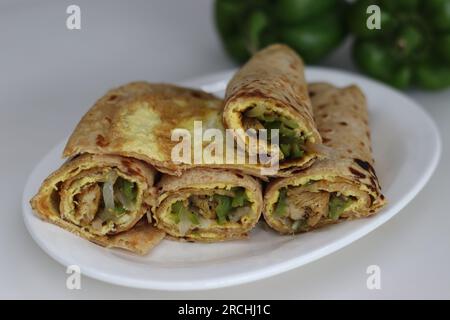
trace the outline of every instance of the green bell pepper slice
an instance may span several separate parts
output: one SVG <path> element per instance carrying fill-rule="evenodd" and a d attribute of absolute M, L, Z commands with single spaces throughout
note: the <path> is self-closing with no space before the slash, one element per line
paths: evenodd
<path fill-rule="evenodd" d="M 279 193 L 279 197 L 277 202 L 276 203 L 274 213 L 275 217 L 276 216 L 282 217 L 286 215 L 287 211 L 287 192 L 286 188 L 282 188 L 284 189 L 280 189 Z"/>
<path fill-rule="evenodd" d="M 340 217 L 340 216 L 353 202 L 353 200 L 349 198 L 341 196 L 337 196 L 333 195 L 330 197 L 329 206 L 329 210 L 328 215 L 331 219 L 336 220 Z"/>
<path fill-rule="evenodd" d="M 237 188 L 232 188 L 232 190 L 234 193 L 234 198 L 233 196 L 232 201 L 231 205 L 233 209 L 234 208 L 242 207 L 249 203 L 249 200 L 246 193 L 245 188 L 239 187 L 235 187 Z"/>
<path fill-rule="evenodd" d="M 228 215 L 233 208 L 232 205 L 232 200 L 230 197 L 223 195 L 215 194 L 214 196 L 214 200 L 218 202 L 216 209 L 217 220 L 218 224 L 222 224 L 226 223 L 228 219 Z"/>

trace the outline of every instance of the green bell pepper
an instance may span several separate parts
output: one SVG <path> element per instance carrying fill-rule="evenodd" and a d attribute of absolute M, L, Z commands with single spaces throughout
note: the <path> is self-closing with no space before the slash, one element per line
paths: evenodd
<path fill-rule="evenodd" d="M 278 201 L 277 201 L 275 206 L 274 215 L 281 217 L 286 215 L 287 211 L 287 190 L 286 188 L 282 188 L 279 192 L 279 196 Z"/>
<path fill-rule="evenodd" d="M 345 23 L 342 18 L 346 2 L 342 0 L 280 0 L 276 1 L 266 0 L 251 0 L 247 1 L 235 0 L 216 0 L 214 10 L 216 25 L 227 52 L 238 62 L 245 62 L 253 53 L 266 46 L 273 43 L 285 43 L 297 51 L 307 63 L 315 63 L 323 58 L 341 43 L 346 34 Z"/>
<path fill-rule="evenodd" d="M 227 222 L 228 216 L 228 215 L 232 209 L 232 198 L 224 195 L 214 194 L 214 198 L 217 202 L 218 203 L 216 209 L 217 220 L 218 224 L 223 224 Z"/>
<path fill-rule="evenodd" d="M 329 210 L 328 214 L 329 218 L 334 219 L 332 220 L 337 220 L 342 213 L 355 201 L 348 197 L 332 195 L 330 198 L 329 203 Z"/>
<path fill-rule="evenodd" d="M 376 78 L 393 86 L 402 89 L 414 86 L 425 89 L 442 89 L 450 86 L 450 0 L 358 0 L 350 5 L 347 18 L 349 30 L 355 35 L 353 50 L 354 59 L 360 70 L 372 77 Z M 380 12 L 381 29 L 369 29 L 366 24 L 370 15 L 366 11 L 369 5 L 379 5 Z"/>
<path fill-rule="evenodd" d="M 231 204 L 232 208 L 237 208 L 242 207 L 250 202 L 246 194 L 245 188 L 241 187 L 234 187 L 236 188 L 232 188 L 232 190 L 234 193 L 234 197 L 232 198 L 232 202 Z"/>

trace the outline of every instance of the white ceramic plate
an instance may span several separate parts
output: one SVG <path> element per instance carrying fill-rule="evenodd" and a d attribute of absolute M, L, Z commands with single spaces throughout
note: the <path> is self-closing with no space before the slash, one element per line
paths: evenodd
<path fill-rule="evenodd" d="M 397 214 L 424 186 L 437 166 L 441 148 L 438 131 L 430 117 L 414 102 L 404 95 L 372 80 L 353 74 L 322 68 L 306 68 L 307 81 L 327 81 L 339 86 L 355 83 L 363 89 L 368 99 L 376 170 L 389 203 L 386 208 L 374 217 L 340 224 L 298 236 L 280 236 L 258 225 L 247 240 L 215 244 L 182 243 L 165 240 L 144 258 L 118 250 L 102 248 L 57 227 L 39 220 L 33 213 L 29 205 L 29 199 L 35 194 L 44 178 L 63 163 L 60 158 L 65 140 L 47 154 L 31 173 L 25 188 L 23 198 L 23 213 L 26 226 L 34 239 L 45 252 L 64 265 L 78 265 L 84 275 L 108 282 L 125 286 L 166 290 L 196 290 L 229 286 L 265 278 L 300 266 L 338 250 L 367 234 Z M 227 82 L 235 70 L 215 74 L 183 83 L 189 86 L 198 87 L 221 96 Z"/>

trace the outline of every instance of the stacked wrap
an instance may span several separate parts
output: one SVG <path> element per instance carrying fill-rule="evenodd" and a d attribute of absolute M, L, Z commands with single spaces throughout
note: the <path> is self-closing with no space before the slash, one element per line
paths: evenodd
<path fill-rule="evenodd" d="M 172 152 L 179 141 L 173 141 L 171 135 L 174 129 L 185 129 L 194 136 L 194 121 L 201 121 L 204 130 L 212 128 L 224 131 L 221 121 L 222 100 L 201 91 L 164 84 L 152 84 L 144 82 L 134 82 L 112 90 L 96 102 L 80 121 L 65 147 L 64 154 L 70 160 L 44 181 L 38 193 L 32 200 L 32 206 L 40 217 L 101 245 L 112 247 L 121 247 L 143 254 L 164 237 L 166 231 L 172 236 L 199 241 L 220 241 L 244 237 L 260 218 L 262 207 L 262 192 L 259 180 L 239 171 L 259 172 L 258 167 L 220 163 L 194 163 L 190 161 L 178 163 L 172 161 Z M 184 201 L 191 212 L 189 217 L 196 220 L 184 232 L 174 221 L 166 219 L 164 210 L 171 212 L 172 207 L 164 207 L 172 198 L 173 193 L 188 195 Z M 153 167 L 165 173 L 158 184 L 159 193 L 155 191 L 154 184 L 156 172 Z M 186 226 L 184 210 L 177 212 L 182 225 Z M 160 203 L 162 209 L 154 210 L 156 219 L 152 218 L 151 207 L 159 208 Z M 210 207 L 208 212 L 204 207 L 200 211 L 198 205 Z M 238 203 L 232 199 L 239 195 Z M 219 215 L 214 211 L 219 205 Z"/>
<path fill-rule="evenodd" d="M 31 202 L 33 208 L 43 220 L 53 223 L 75 234 L 106 247 L 117 247 L 132 251 L 139 254 L 145 254 L 164 237 L 164 233 L 147 223 L 145 215 L 149 210 L 155 199 L 154 181 L 155 170 L 142 162 L 133 158 L 111 155 L 94 155 L 84 154 L 68 161 L 44 181 L 38 193 Z"/>
<path fill-rule="evenodd" d="M 303 232 L 326 225 L 345 220 L 369 216 L 377 212 L 385 203 L 384 197 L 381 193 L 381 188 L 373 166 L 373 162 L 367 109 L 364 95 L 358 87 L 351 86 L 340 89 L 326 83 L 318 83 L 309 86 L 316 122 L 324 144 L 328 149 L 327 158 L 316 162 L 312 166 L 287 178 L 274 179 L 266 188 L 264 199 L 264 216 L 267 223 L 274 229 L 282 233 L 292 233 Z"/>
<path fill-rule="evenodd" d="M 41 218 L 98 244 L 109 247 L 120 247 L 141 254 L 145 254 L 164 237 L 165 233 L 151 225 L 151 208 L 155 203 L 157 195 L 154 186 L 156 171 L 149 163 L 164 165 L 166 145 L 166 132 L 162 129 L 167 123 L 161 123 L 158 111 L 164 115 L 166 105 L 183 105 L 191 99 L 199 99 L 207 104 L 211 96 L 203 92 L 162 84 L 151 84 L 143 82 L 136 82 L 112 90 L 96 102 L 82 119 L 69 139 L 64 151 L 64 156 L 69 158 L 64 165 L 47 178 L 31 202 L 33 208 Z M 192 108 L 187 108 L 180 113 L 189 114 Z M 158 136 L 159 130 L 163 130 L 162 136 Z"/>
<path fill-rule="evenodd" d="M 258 130 L 263 129 L 279 129 L 279 144 L 271 144 L 269 138 L 266 149 L 260 148 L 259 152 L 278 155 L 280 159 L 279 170 L 273 176 L 288 176 L 294 171 L 298 171 L 311 165 L 319 155 L 315 147 L 321 143 L 321 137 L 314 122 L 312 109 L 304 76 L 304 66 L 300 57 L 289 47 L 282 45 L 272 45 L 254 55 L 234 76 L 230 81 L 226 90 L 223 118 L 225 127 L 237 130 L 235 134 L 237 139 L 243 142 L 248 150 L 259 143 L 258 137 L 244 132 L 250 129 Z"/>
<path fill-rule="evenodd" d="M 209 242 L 243 238 L 253 228 L 260 218 L 263 203 L 261 186 L 258 180 L 250 176 L 235 172 L 216 169 L 197 168 L 185 172 L 179 177 L 164 175 L 158 185 L 159 195 L 157 204 L 155 208 L 155 218 L 157 225 L 173 237 L 185 239 L 191 241 L 198 241 Z"/>
<path fill-rule="evenodd" d="M 223 123 L 225 128 L 234 130 L 235 138 L 240 141 L 243 148 L 250 155 L 252 146 L 258 145 L 263 148 L 256 151 L 260 153 L 265 153 L 271 156 L 281 155 L 280 168 L 270 175 L 275 176 L 288 176 L 294 171 L 298 171 L 311 165 L 319 155 L 316 148 L 322 141 L 314 123 L 311 105 L 304 76 L 303 63 L 297 54 L 286 46 L 274 45 L 258 53 L 244 66 L 238 71 L 228 85 L 226 92 L 223 114 Z M 200 168 L 187 170 L 180 178 L 164 175 L 159 184 L 159 197 L 154 213 L 157 226 L 173 237 L 196 241 L 213 241 L 242 238 L 256 225 L 260 215 L 262 204 L 261 188 L 258 181 L 248 175 L 263 176 L 262 169 L 271 164 L 259 162 L 255 164 L 202 164 Z M 279 129 L 279 145 L 270 143 L 260 144 L 257 136 L 243 132 L 249 129 Z M 241 201 L 244 192 L 245 198 L 243 206 L 238 205 Z M 216 122 L 215 124 L 223 133 L 225 129 Z M 236 177 L 236 170 L 242 171 Z"/>

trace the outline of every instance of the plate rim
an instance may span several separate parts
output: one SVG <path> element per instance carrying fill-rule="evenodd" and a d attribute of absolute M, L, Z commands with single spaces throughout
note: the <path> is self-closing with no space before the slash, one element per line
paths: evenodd
<path fill-rule="evenodd" d="M 375 230 L 401 211 L 406 205 L 412 201 L 428 182 L 438 166 L 442 151 L 442 143 L 439 131 L 435 122 L 426 110 L 409 96 L 378 81 L 356 73 L 325 67 L 308 67 L 304 71 L 309 72 L 332 72 L 341 76 L 354 78 L 356 84 L 360 79 L 377 86 L 381 86 L 383 90 L 388 90 L 390 94 L 400 95 L 404 99 L 422 115 L 422 120 L 428 123 L 435 139 L 435 151 L 432 155 L 426 168 L 411 190 L 407 193 L 401 196 L 395 205 L 389 207 L 389 213 L 379 216 L 371 223 L 359 227 L 341 237 L 336 241 L 302 255 L 261 268 L 234 275 L 223 276 L 213 280 L 209 279 L 194 282 L 184 281 L 177 281 L 171 282 L 148 279 L 139 280 L 118 275 L 104 273 L 93 268 L 82 266 L 82 275 L 88 277 L 121 286 L 137 288 L 170 291 L 194 291 L 221 288 L 247 283 L 277 275 L 307 264 L 339 250 Z M 34 193 L 32 186 L 33 176 L 37 174 L 37 168 L 41 167 L 49 155 L 53 153 L 65 143 L 65 139 L 49 150 L 37 163 L 29 173 L 22 196 L 22 213 L 25 225 L 32 238 L 42 250 L 59 263 L 66 267 L 73 264 L 62 255 L 50 249 L 44 241 L 34 232 L 30 218 L 40 219 L 32 212 L 29 203 L 29 196 Z M 176 83 L 187 85 L 199 83 L 209 78 L 216 77 L 220 78 L 235 72 L 236 68 L 211 73 Z"/>

